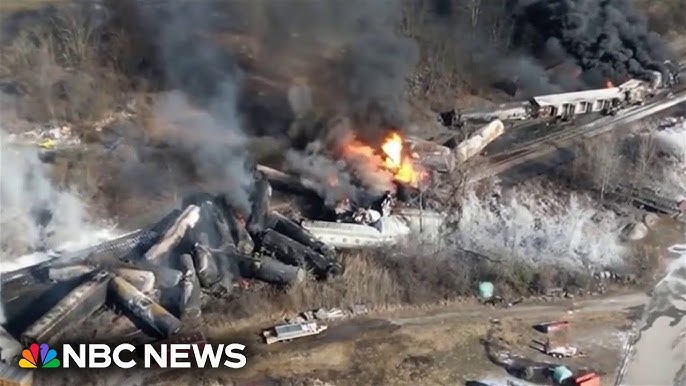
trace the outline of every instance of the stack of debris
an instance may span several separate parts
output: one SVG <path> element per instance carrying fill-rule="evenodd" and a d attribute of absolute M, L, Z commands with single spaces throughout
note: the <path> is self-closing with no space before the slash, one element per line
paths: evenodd
<path fill-rule="evenodd" d="M 235 294 L 246 280 L 256 280 L 285 287 L 304 280 L 308 274 L 318 280 L 326 280 L 342 275 L 343 267 L 336 259 L 336 248 L 356 248 L 393 243 L 415 231 L 436 234 L 443 221 L 442 214 L 420 209 L 398 209 L 396 195 L 401 198 L 401 191 L 415 189 L 413 185 L 399 183 L 397 193 L 388 192 L 372 199 L 366 204 L 344 202 L 336 208 L 327 208 L 320 218 L 330 221 L 297 221 L 270 208 L 273 186 L 283 191 L 320 199 L 319 187 L 311 181 L 257 164 L 250 200 L 251 208 L 242 210 L 234 207 L 226 194 L 196 193 L 185 197 L 180 208 L 174 210 L 152 226 L 78 252 L 59 254 L 46 262 L 2 275 L 3 293 L 11 293 L 10 299 L 21 299 L 33 284 L 60 286 L 67 295 L 42 306 L 43 315 L 33 315 L 38 307 L 30 311 L 20 310 L 14 318 L 23 322 L 12 331 L 25 344 L 33 342 L 50 343 L 61 337 L 68 326 L 78 325 L 104 305 L 120 310 L 148 335 L 164 339 L 178 332 L 184 320 L 196 318 L 202 314 L 203 296 L 223 297 Z M 410 150 L 415 161 L 440 166 L 445 172 L 453 167 L 453 157 L 447 150 L 415 140 Z"/>
<path fill-rule="evenodd" d="M 183 208 L 175 210 L 153 226 L 79 252 L 61 256 L 47 262 L 4 275 L 3 282 L 27 283 L 52 281 L 76 283 L 75 287 L 51 309 L 21 333 L 22 343 L 53 342 L 67 326 L 80 323 L 106 303 L 123 311 L 150 335 L 162 338 L 179 332 L 182 319 L 198 317 L 201 312 L 201 294 L 219 297 L 234 293 L 241 279 L 252 279 L 279 285 L 289 285 L 304 280 L 308 271 L 318 280 L 325 280 L 342 275 L 343 267 L 335 258 L 335 250 L 317 239 L 295 221 L 269 208 L 271 187 L 264 175 L 258 173 L 250 215 L 245 217 L 231 206 L 223 195 L 195 194 L 183 199 Z"/>
<path fill-rule="evenodd" d="M 51 127 L 32 130 L 23 132 L 19 134 L 10 134 L 8 138 L 8 142 L 11 143 L 31 145 L 36 145 L 45 149 L 51 149 L 58 147 L 76 146 L 81 144 L 80 139 L 75 135 L 70 127 L 66 126 L 59 127 Z"/>

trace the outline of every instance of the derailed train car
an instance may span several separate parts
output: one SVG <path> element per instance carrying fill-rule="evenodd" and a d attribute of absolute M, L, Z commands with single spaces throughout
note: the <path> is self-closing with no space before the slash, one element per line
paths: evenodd
<path fill-rule="evenodd" d="M 536 96 L 523 103 L 502 105 L 488 111 L 474 111 L 460 112 L 455 109 L 447 112 L 440 113 L 438 119 L 440 123 L 447 127 L 461 127 L 467 123 L 479 123 L 489 121 L 495 118 L 505 121 L 531 119 L 559 119 L 566 120 L 578 115 L 591 113 L 614 114 L 623 108 L 642 104 L 657 94 L 661 88 L 670 86 L 675 82 L 672 78 L 665 80 L 660 72 L 655 71 L 650 73 L 647 80 L 632 79 L 618 86 L 591 90 Z"/>
<path fill-rule="evenodd" d="M 640 105 L 656 94 L 656 90 L 648 82 L 632 79 L 618 86 L 601 89 L 566 93 L 532 97 L 530 101 L 531 107 L 531 118 L 553 118 L 568 119 L 581 114 L 593 113 L 612 114 L 616 113 L 619 109 L 634 105 Z"/>

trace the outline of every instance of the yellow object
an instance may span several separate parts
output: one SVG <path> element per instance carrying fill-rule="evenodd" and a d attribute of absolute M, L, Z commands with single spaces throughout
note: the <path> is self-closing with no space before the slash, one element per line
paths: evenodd
<path fill-rule="evenodd" d="M 38 146 L 45 149 L 51 149 L 55 147 L 55 142 L 51 139 L 46 139 L 38 143 Z"/>

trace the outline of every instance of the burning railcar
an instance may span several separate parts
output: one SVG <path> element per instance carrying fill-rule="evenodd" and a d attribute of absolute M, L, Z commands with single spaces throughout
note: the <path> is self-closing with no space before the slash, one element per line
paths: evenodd
<path fill-rule="evenodd" d="M 70 284 L 62 299 L 41 309 L 44 314 L 24 318 L 23 310 L 11 317 L 16 325 L 23 325 L 24 329 L 13 328 L 12 334 L 25 342 L 40 341 L 53 342 L 64 336 L 64 332 L 104 308 L 110 308 L 126 316 L 151 339 L 165 338 L 178 332 L 185 321 L 200 317 L 207 299 L 239 296 L 246 280 L 255 280 L 278 286 L 288 286 L 308 279 L 330 280 L 343 274 L 345 268 L 338 258 L 337 249 L 377 246 L 393 243 L 415 231 L 415 217 L 425 218 L 424 224 L 429 226 L 430 211 L 401 215 L 397 213 L 400 192 L 418 192 L 430 177 L 430 170 L 450 171 L 454 166 L 454 155 L 450 149 L 413 138 L 406 138 L 398 131 L 391 131 L 376 148 L 356 140 L 344 143 L 343 159 L 351 154 L 362 155 L 363 165 L 384 176 L 386 190 L 369 191 L 365 201 L 342 200 L 328 204 L 321 193 L 321 183 L 310 181 L 306 175 L 297 176 L 261 165 L 255 165 L 254 182 L 249 208 L 239 210 L 230 204 L 226 193 L 197 193 L 186 196 L 179 207 L 172 210 L 155 224 L 81 251 L 55 254 L 52 259 L 34 266 L 2 274 L 5 297 L 18 301 L 29 283 L 44 286 Z M 321 200 L 325 210 L 306 219 L 284 214 L 272 208 L 274 186 L 281 193 L 286 192 Z M 359 190 L 367 189 L 360 183 Z"/>

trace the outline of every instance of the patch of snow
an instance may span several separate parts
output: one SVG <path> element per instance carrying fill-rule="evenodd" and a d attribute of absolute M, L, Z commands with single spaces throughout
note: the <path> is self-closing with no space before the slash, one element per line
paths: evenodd
<path fill-rule="evenodd" d="M 670 118 L 662 123 L 652 135 L 657 149 L 666 156 L 660 158 L 658 165 L 655 165 L 652 177 L 646 183 L 654 187 L 658 187 L 662 194 L 669 196 L 678 200 L 686 199 L 686 117 Z"/>

